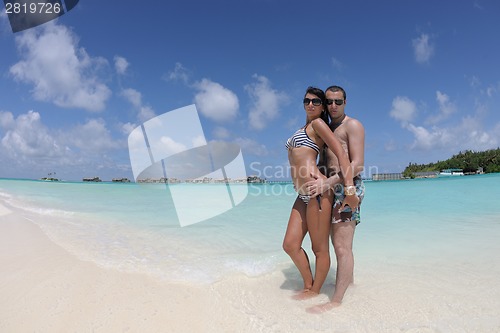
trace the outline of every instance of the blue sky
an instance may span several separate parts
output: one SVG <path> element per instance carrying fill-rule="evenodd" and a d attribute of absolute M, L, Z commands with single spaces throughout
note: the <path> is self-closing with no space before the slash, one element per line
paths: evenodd
<path fill-rule="evenodd" d="M 53 171 L 61 179 L 80 180 L 84 177 L 97 176 L 106 181 L 118 176 L 133 179 L 127 144 L 128 133 L 148 119 L 194 103 L 198 109 L 206 139 L 236 143 L 241 147 L 248 174 L 259 174 L 268 178 L 281 178 L 288 164 L 284 141 L 306 121 L 301 101 L 308 85 L 324 88 L 334 83 L 347 90 L 346 113 L 362 122 L 366 129 L 365 176 L 375 172 L 400 172 L 410 163 L 427 163 L 446 159 L 462 150 L 485 150 L 500 146 L 500 44 L 498 40 L 500 4 L 495 0 L 389 1 L 287 1 L 283 0 L 150 2 L 81 0 L 73 10 L 55 20 L 24 32 L 13 33 L 3 10 L 0 18 L 0 177 L 19 178 L 40 178 Z"/>

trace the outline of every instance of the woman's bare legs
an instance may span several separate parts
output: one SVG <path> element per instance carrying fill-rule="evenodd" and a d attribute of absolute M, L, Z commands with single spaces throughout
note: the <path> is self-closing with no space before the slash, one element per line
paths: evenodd
<path fill-rule="evenodd" d="M 304 291 L 309 290 L 313 285 L 313 278 L 308 257 L 305 251 L 303 250 L 302 245 L 303 240 L 308 230 L 306 222 L 306 204 L 301 199 L 297 198 L 292 208 L 289 219 L 287 228 L 283 242 L 283 250 L 289 255 L 301 274 L 304 284 Z"/>
<path fill-rule="evenodd" d="M 306 299 L 317 296 L 326 278 L 330 268 L 329 241 L 332 200 L 331 196 L 327 194 L 320 197 L 322 210 L 319 210 L 319 206 L 316 198 L 312 198 L 307 206 L 307 226 L 309 233 L 313 250 L 316 260 L 315 271 L 313 283 L 310 289 L 294 297 L 296 299 Z"/>

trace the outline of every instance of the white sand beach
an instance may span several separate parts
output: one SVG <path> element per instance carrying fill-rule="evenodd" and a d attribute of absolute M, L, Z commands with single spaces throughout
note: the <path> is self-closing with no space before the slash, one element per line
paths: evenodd
<path fill-rule="evenodd" d="M 218 286 L 208 287 L 198 287 L 168 284 L 144 275 L 127 273 L 101 268 L 92 263 L 82 261 L 66 252 L 47 238 L 37 226 L 17 215 L 11 213 L 1 205 L 0 240 L 0 265 L 2 272 L 0 279 L 0 331 L 5 332 L 180 332 L 199 332 L 236 331 L 248 325 L 244 313 L 233 309 L 231 300 L 217 292 Z"/>
<path fill-rule="evenodd" d="M 464 263 L 460 271 L 447 268 L 445 259 L 428 264 L 405 265 L 389 258 L 378 259 L 359 255 L 356 272 L 356 285 L 349 289 L 342 307 L 320 315 L 306 313 L 307 307 L 327 301 L 334 287 L 334 277 L 330 274 L 322 294 L 313 300 L 295 301 L 290 298 L 301 285 L 300 278 L 290 262 L 269 274 L 253 278 L 240 275 L 227 277 L 221 281 L 208 285 L 176 284 L 143 274 L 123 272 L 100 267 L 94 263 L 81 260 L 51 241 L 38 226 L 27 220 L 23 214 L 0 204 L 0 332 L 489 332 L 500 331 L 500 289 L 498 281 L 498 266 L 496 262 L 480 271 Z"/>
<path fill-rule="evenodd" d="M 289 310 L 282 304 L 295 305 L 295 311 L 302 312 L 298 303 L 293 303 L 280 287 L 284 277 L 280 272 L 261 278 L 232 277 L 226 281 L 209 286 L 195 286 L 167 283 L 144 275 L 121 272 L 99 267 L 93 263 L 80 260 L 52 242 L 37 226 L 6 208 L 0 205 L 0 265 L 2 271 L 0 281 L 0 332 L 205 332 L 243 332 L 274 331 L 273 324 L 278 331 L 290 331 L 291 323 L 282 326 L 280 318 L 271 318 L 278 313 L 290 318 Z M 264 309 L 275 309 L 267 314 Z"/>

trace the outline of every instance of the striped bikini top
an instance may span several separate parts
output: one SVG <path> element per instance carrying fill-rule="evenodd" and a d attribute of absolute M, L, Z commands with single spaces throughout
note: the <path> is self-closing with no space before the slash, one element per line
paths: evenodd
<path fill-rule="evenodd" d="M 307 124 L 305 127 L 298 130 L 288 139 L 285 145 L 287 149 L 295 148 L 304 146 L 310 148 L 314 150 L 319 154 L 320 149 L 316 143 L 310 139 L 306 132 L 306 130 Z"/>

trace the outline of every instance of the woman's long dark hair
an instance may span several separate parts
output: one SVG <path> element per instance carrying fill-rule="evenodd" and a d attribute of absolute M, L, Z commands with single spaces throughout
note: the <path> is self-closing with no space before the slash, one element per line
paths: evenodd
<path fill-rule="evenodd" d="M 305 92 L 304 97 L 309 93 L 315 95 L 319 98 L 320 98 L 322 102 L 323 110 L 320 117 L 329 127 L 330 123 L 330 117 L 328 112 L 326 108 L 326 97 L 325 92 L 321 89 L 316 87 L 310 86 L 306 89 L 306 94 Z"/>

